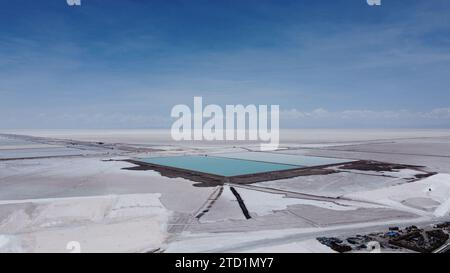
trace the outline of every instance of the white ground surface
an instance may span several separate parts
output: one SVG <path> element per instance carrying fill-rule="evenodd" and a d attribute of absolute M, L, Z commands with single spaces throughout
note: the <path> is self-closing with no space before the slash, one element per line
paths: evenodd
<path fill-rule="evenodd" d="M 244 200 L 247 207 L 250 213 L 253 213 L 259 216 L 262 216 L 274 213 L 276 211 L 286 210 L 289 206 L 298 205 L 308 205 L 312 206 L 319 207 L 331 210 L 336 210 L 340 211 L 345 210 L 353 210 L 357 208 L 353 207 L 345 206 L 330 202 L 300 199 L 298 198 L 289 198 L 281 194 L 273 194 L 259 191 L 255 190 L 250 190 L 241 188 L 237 190 L 241 196 Z"/>
<path fill-rule="evenodd" d="M 0 200 L 28 199 L 83 196 L 117 194 L 158 193 L 162 194 L 161 201 L 169 210 L 190 213 L 202 204 L 212 191 L 212 188 L 201 188 L 193 187 L 190 181 L 180 178 L 172 179 L 164 177 L 153 171 L 138 171 L 124 170 L 123 168 L 135 166 L 131 163 L 112 161 L 101 161 L 108 158 L 53 158 L 51 159 L 17 160 L 9 161 L 0 161 Z"/>
<path fill-rule="evenodd" d="M 395 179 L 388 177 L 384 177 L 381 175 L 368 175 L 356 173 L 343 172 L 319 176 L 305 176 L 287 179 L 257 183 L 255 186 L 273 188 L 292 192 L 296 192 L 322 196 L 335 197 L 341 196 L 345 194 L 371 189 L 376 189 L 404 183 L 407 181 L 400 179 Z"/>
<path fill-rule="evenodd" d="M 360 142 L 369 142 L 411 138 L 429 138 L 446 137 L 450 136 L 450 129 L 444 129 L 437 130 L 433 129 L 387 129 L 383 130 L 371 129 L 356 129 L 352 130 L 326 129 L 295 129 L 291 130 L 281 130 L 280 134 L 281 142 L 286 143 L 290 146 L 309 144 L 336 144 Z M 113 129 L 109 130 L 72 130 L 68 129 L 50 130 L 22 129 L 20 130 L 0 130 L 0 133 L 8 133 L 46 137 L 62 138 L 91 141 L 98 141 L 140 144 L 171 143 L 170 130 L 136 129 L 117 130 Z"/>
<path fill-rule="evenodd" d="M 450 174 L 438 174 L 416 182 L 381 189 L 361 192 L 346 195 L 345 197 L 360 200 L 377 202 L 388 206 L 410 211 L 421 215 L 435 217 L 442 217 L 450 213 Z M 434 204 L 437 206 L 430 212 L 429 204 Z M 420 207 L 425 204 L 424 200 L 430 200 L 424 207 Z"/>
<path fill-rule="evenodd" d="M 37 199 L 17 201 L 0 201 L 1 216 L 0 221 L 0 251 L 55 252 L 68 252 L 67 245 L 71 242 L 79 242 L 83 252 L 110 252 L 125 251 L 136 252 L 157 249 L 167 237 L 165 225 L 171 212 L 164 208 L 159 199 L 161 194 L 139 194 L 137 195 L 118 195 L 48 199 Z"/>
<path fill-rule="evenodd" d="M 310 239 L 308 240 L 272 246 L 262 247 L 256 247 L 250 250 L 242 251 L 244 253 L 248 252 L 251 253 L 334 253 L 336 252 L 320 243 L 315 239 Z"/>
<path fill-rule="evenodd" d="M 334 251 L 324 246 L 314 239 L 302 239 L 292 242 L 285 243 L 283 239 L 281 243 L 268 243 L 271 240 L 276 240 L 288 236 L 295 236 L 300 234 L 298 233 L 313 231 L 310 229 L 299 230 L 291 229 L 283 230 L 259 231 L 240 233 L 222 233 L 216 234 L 212 233 L 208 234 L 191 234 L 187 233 L 183 234 L 182 240 L 172 242 L 166 247 L 166 252 L 173 252 L 177 253 L 188 252 L 204 252 L 219 251 L 228 252 L 227 249 L 233 252 L 284 252 L 292 252 L 296 253 L 309 252 L 321 252 L 330 253 Z M 264 243 L 265 239 L 267 243 Z"/>

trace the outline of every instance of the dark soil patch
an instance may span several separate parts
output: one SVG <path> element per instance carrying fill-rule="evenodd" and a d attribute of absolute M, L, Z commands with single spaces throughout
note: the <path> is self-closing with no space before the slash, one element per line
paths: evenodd
<path fill-rule="evenodd" d="M 382 171 L 389 172 L 390 172 L 403 169 L 418 169 L 422 167 L 420 166 L 408 165 L 391 163 L 387 163 L 375 161 L 367 161 L 363 160 L 361 161 L 357 161 L 345 164 L 339 167 L 339 169 L 352 170 L 371 171 L 384 172 Z"/>

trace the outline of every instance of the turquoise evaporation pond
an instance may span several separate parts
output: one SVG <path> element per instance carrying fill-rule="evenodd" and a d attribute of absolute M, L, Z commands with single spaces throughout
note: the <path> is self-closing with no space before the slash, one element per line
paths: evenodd
<path fill-rule="evenodd" d="M 304 167 L 298 165 L 284 164 L 237 159 L 209 156 L 197 156 L 194 155 L 190 156 L 181 156 L 163 157 L 143 158 L 138 160 L 147 163 L 188 170 L 211 174 L 222 176 L 233 176 L 259 173 L 294 169 Z"/>
<path fill-rule="evenodd" d="M 217 157 L 231 158 L 235 158 L 247 160 L 261 161 L 282 164 L 286 164 L 302 166 L 309 167 L 325 165 L 337 164 L 351 162 L 355 160 L 331 158 L 310 156 L 299 155 L 293 154 L 287 154 L 271 152 L 231 152 L 229 153 L 213 154 Z"/>

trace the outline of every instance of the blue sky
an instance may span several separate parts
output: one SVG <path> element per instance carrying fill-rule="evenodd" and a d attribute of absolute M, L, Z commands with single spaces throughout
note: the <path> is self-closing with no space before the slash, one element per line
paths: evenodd
<path fill-rule="evenodd" d="M 202 96 L 206 104 L 279 104 L 282 112 L 281 125 L 287 128 L 385 128 L 450 128 L 450 1 L 444 0 L 382 0 L 382 7 L 369 7 L 364 0 L 319 0 L 275 1 L 257 0 L 229 1 L 173 0 L 155 1 L 133 0 L 82 0 L 81 7 L 69 7 L 64 0 L 40 1 L 0 1 L 0 128 L 158 128 L 171 126 L 170 111 L 174 104 L 192 104 L 193 96 Z"/>

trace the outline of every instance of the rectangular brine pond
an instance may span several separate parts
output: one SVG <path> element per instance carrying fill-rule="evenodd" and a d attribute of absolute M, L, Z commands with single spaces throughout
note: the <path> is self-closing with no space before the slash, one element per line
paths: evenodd
<path fill-rule="evenodd" d="M 195 155 L 142 158 L 130 161 L 136 164 L 143 165 L 164 175 L 170 177 L 180 177 L 199 182 L 212 182 L 217 184 L 225 182 L 241 183 L 245 184 L 294 177 L 302 175 L 323 174 L 327 174 L 333 171 L 321 167 L 350 162 L 351 160 L 328 158 L 283 154 L 259 152 L 244 152 L 240 153 L 231 153 L 208 155 Z"/>
<path fill-rule="evenodd" d="M 242 159 L 208 156 L 199 156 L 194 155 L 190 156 L 183 156 L 161 157 L 139 159 L 141 162 L 157 165 L 179 169 L 227 177 L 259 173 L 286 170 L 298 168 L 302 166 L 287 164 L 280 164 L 268 162 L 262 162 Z"/>
<path fill-rule="evenodd" d="M 307 167 L 319 166 L 324 165 L 331 165 L 350 162 L 354 160 L 331 158 L 321 157 L 309 156 L 290 154 L 286 154 L 274 152 L 236 152 L 232 153 L 228 153 L 216 154 L 214 156 L 222 157 L 227 158 L 234 158 L 248 160 L 256 161 L 269 162 L 281 164 L 286 164 Z"/>

